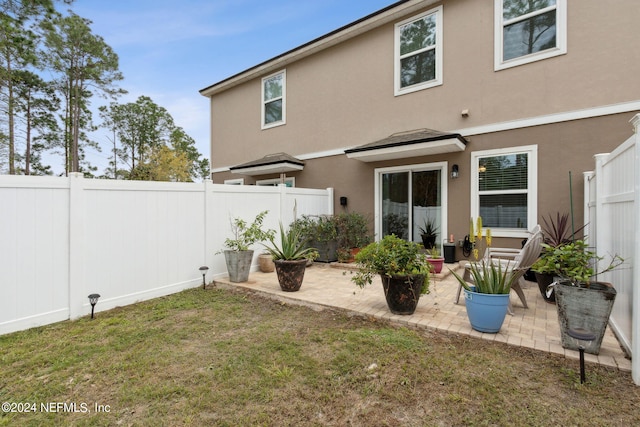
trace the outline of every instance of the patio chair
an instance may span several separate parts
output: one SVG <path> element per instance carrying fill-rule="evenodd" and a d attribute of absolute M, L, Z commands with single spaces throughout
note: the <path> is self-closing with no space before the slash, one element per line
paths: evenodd
<path fill-rule="evenodd" d="M 543 237 L 539 224 L 531 231 L 532 235 L 521 249 L 505 248 L 496 248 L 488 247 L 483 258 L 483 262 L 501 263 L 502 266 L 508 269 L 511 274 L 516 276 L 513 280 L 511 289 L 515 291 L 523 304 L 524 308 L 528 308 L 525 295 L 522 289 L 524 282 L 524 274 L 538 258 L 540 254 Z M 472 263 L 465 264 L 464 280 L 472 284 L 471 267 Z M 455 303 L 458 304 L 462 287 L 459 283 Z M 514 314 L 510 302 L 509 313 Z"/>

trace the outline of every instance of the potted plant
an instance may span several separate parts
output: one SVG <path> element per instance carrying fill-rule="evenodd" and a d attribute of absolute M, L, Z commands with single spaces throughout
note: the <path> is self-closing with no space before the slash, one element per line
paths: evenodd
<path fill-rule="evenodd" d="M 444 263 L 444 258 L 442 257 L 438 248 L 434 246 L 430 249 L 427 249 L 427 261 L 432 265 L 434 273 L 439 274 L 442 270 Z"/>
<path fill-rule="evenodd" d="M 230 282 L 247 282 L 251 266 L 254 251 L 250 249 L 250 246 L 257 242 L 271 239 L 276 232 L 273 230 L 262 230 L 262 224 L 268 211 L 264 211 L 259 213 L 251 223 L 237 217 L 231 220 L 231 230 L 234 238 L 228 238 L 224 241 L 224 245 L 227 249 L 218 252 L 224 253 Z"/>
<path fill-rule="evenodd" d="M 353 262 L 356 255 L 360 249 L 368 245 L 371 241 L 368 230 L 368 220 L 364 215 L 357 213 L 342 213 L 335 217 L 336 223 L 336 227 L 338 238 L 338 260 L 344 262 Z"/>
<path fill-rule="evenodd" d="M 291 227 L 286 232 L 281 222 L 280 227 L 280 244 L 276 243 L 273 235 L 269 236 L 270 245 L 265 245 L 267 252 L 271 254 L 274 264 L 280 286 L 283 291 L 290 292 L 298 291 L 300 289 L 304 276 L 307 261 L 315 259 L 318 255 L 316 249 L 308 247 L 306 240 L 302 239 L 300 234 L 300 230 L 295 227 Z"/>
<path fill-rule="evenodd" d="M 315 248 L 319 254 L 317 260 L 321 262 L 332 262 L 337 260 L 338 238 L 338 234 L 335 217 L 331 215 L 324 215 L 315 217 L 304 215 L 295 221 L 289 226 L 298 230 L 300 239 L 305 241 L 309 248 Z"/>
<path fill-rule="evenodd" d="M 569 214 L 557 212 L 555 219 L 550 213 L 547 218 L 543 217 L 543 224 L 542 229 L 544 236 L 544 243 L 551 248 L 556 248 L 564 244 L 569 243 L 575 239 L 576 234 L 584 229 L 584 225 L 573 231 L 570 230 Z M 530 268 L 534 273 L 541 294 L 546 302 L 555 303 L 555 292 L 547 292 L 547 288 L 554 280 L 555 267 L 553 262 L 549 262 L 545 259 L 551 252 L 543 250 L 540 260 Z"/>
<path fill-rule="evenodd" d="M 429 249 L 434 248 L 437 237 L 438 228 L 435 224 L 435 220 L 429 217 L 426 217 L 423 225 L 418 227 L 420 232 L 423 243 L 424 249 Z"/>
<path fill-rule="evenodd" d="M 555 291 L 558 320 L 560 325 L 562 346 L 567 349 L 578 350 L 580 345 L 568 334 L 570 329 L 583 329 L 591 332 L 595 335 L 595 339 L 585 346 L 585 353 L 598 354 L 616 296 L 616 291 L 610 283 L 594 280 L 596 263 L 604 259 L 590 250 L 584 240 L 577 240 L 554 247 L 544 244 L 543 255 L 535 265 L 536 271 L 549 272 L 558 279 L 549 287 Z M 612 270 L 625 261 L 617 255 L 613 255 L 609 265 L 599 273 L 603 273 Z"/>
<path fill-rule="evenodd" d="M 357 286 L 362 287 L 372 283 L 374 277 L 380 274 L 387 303 L 392 313 L 404 315 L 414 313 L 421 295 L 429 293 L 429 279 L 430 265 L 427 261 L 425 254 L 421 253 L 419 244 L 403 240 L 392 234 L 385 236 L 382 240 L 370 244 L 364 248 L 356 255 L 355 260 L 359 270 L 352 276 L 352 280 Z"/>
<path fill-rule="evenodd" d="M 509 299 L 511 284 L 520 277 L 509 268 L 509 261 L 504 266 L 502 262 L 495 262 L 483 259 L 477 263 L 479 256 L 479 247 L 482 242 L 482 220 L 479 216 L 477 220 L 476 232 L 473 231 L 473 219 L 470 226 L 471 231 L 470 240 L 477 245 L 473 255 L 477 262 L 472 262 L 468 267 L 469 280 L 474 284 L 471 284 L 453 270 L 451 271 L 462 287 L 464 291 L 466 310 L 472 328 L 477 331 L 489 333 L 497 333 L 501 328 L 508 310 Z M 491 232 L 487 228 L 485 240 L 487 248 L 491 245 Z"/>

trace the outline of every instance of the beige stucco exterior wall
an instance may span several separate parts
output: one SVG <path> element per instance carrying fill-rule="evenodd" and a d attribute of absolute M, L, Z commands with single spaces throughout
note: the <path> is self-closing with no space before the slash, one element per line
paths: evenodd
<path fill-rule="evenodd" d="M 260 77 L 215 95 L 211 99 L 212 152 L 211 156 L 215 182 L 241 177 L 223 170 L 228 167 L 259 158 L 269 153 L 282 152 L 307 159 L 304 171 L 290 174 L 300 187 L 335 187 L 336 211 L 340 213 L 339 196 L 348 196 L 349 209 L 374 216 L 374 168 L 444 161 L 460 165 L 460 178 L 448 181 L 448 233 L 459 239 L 467 233 L 470 210 L 470 153 L 474 151 L 534 144 L 538 145 L 538 217 L 569 210 L 568 172 L 572 170 L 575 216 L 578 223 L 582 217 L 582 172 L 594 168 L 593 154 L 610 151 L 630 136 L 632 131 L 628 121 L 637 111 L 487 133 L 476 134 L 470 129 L 554 114 L 576 112 L 640 100 L 640 56 L 637 47 L 640 4 L 635 0 L 621 0 L 604 5 L 598 0 L 570 1 L 568 7 L 568 54 L 500 71 L 494 71 L 494 20 L 493 1 L 452 0 L 443 2 L 444 34 L 443 85 L 396 97 L 393 88 L 394 23 L 390 23 L 304 59 L 273 68 L 263 75 L 286 69 L 286 125 L 264 130 L 260 128 L 261 82 Z M 366 164 L 335 152 L 375 141 L 397 132 L 420 128 L 460 132 L 470 140 L 465 152 Z M 519 245 L 519 241 L 498 241 L 497 244 Z M 459 112 L 469 109 L 469 117 L 463 118 Z M 247 184 L 254 183 L 255 177 L 244 177 Z M 277 176 L 262 176 L 260 180 Z"/>
<path fill-rule="evenodd" d="M 493 1 L 452 0 L 443 3 L 444 31 L 444 85 L 396 97 L 393 92 L 394 25 L 389 24 L 305 59 L 276 69 L 287 69 L 287 125 L 265 130 L 260 128 L 261 90 L 260 78 L 212 97 L 212 169 L 231 166 L 247 161 L 247 151 L 252 153 L 251 159 L 273 152 L 284 151 L 294 156 L 334 149 L 348 148 L 381 139 L 395 132 L 427 127 L 446 131 L 636 100 L 640 91 L 640 55 L 635 47 L 640 7 L 636 0 L 618 0 L 604 8 L 598 0 L 571 2 L 568 7 L 568 54 L 497 72 L 493 70 L 494 48 Z M 460 115 L 461 109 L 469 109 L 470 115 L 464 120 Z"/>

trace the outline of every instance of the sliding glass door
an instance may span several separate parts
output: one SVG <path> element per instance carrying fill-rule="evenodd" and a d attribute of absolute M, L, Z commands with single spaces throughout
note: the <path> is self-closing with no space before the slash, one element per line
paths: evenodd
<path fill-rule="evenodd" d="M 404 239 L 422 243 L 421 230 L 427 222 L 431 222 L 437 229 L 436 246 L 440 249 L 446 227 L 446 207 L 443 207 L 444 194 L 446 194 L 446 179 L 443 179 L 446 169 L 446 163 L 433 163 L 401 168 L 386 168 L 377 170 L 377 180 L 378 196 L 376 200 L 377 220 L 376 229 L 380 237 L 391 234 L 395 234 Z"/>

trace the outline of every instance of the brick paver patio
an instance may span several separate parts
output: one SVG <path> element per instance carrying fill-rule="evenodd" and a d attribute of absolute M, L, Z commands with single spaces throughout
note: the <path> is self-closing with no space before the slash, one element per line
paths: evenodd
<path fill-rule="evenodd" d="M 434 276 L 431 283 L 431 293 L 421 297 L 414 315 L 395 315 L 388 310 L 379 277 L 371 286 L 361 289 L 350 281 L 349 265 L 315 263 L 307 268 L 301 289 L 296 292 L 282 292 L 275 273 L 252 272 L 246 283 L 231 283 L 226 276 L 213 281 L 215 286 L 238 288 L 257 293 L 289 303 L 305 305 L 318 309 L 329 307 L 401 324 L 472 336 L 557 354 L 574 359 L 578 359 L 578 351 L 562 349 L 555 305 L 544 302 L 536 283 L 528 282 L 524 289 L 529 308 L 525 309 L 515 294 L 511 294 L 514 315 L 508 314 L 500 331 L 496 334 L 481 333 L 472 329 L 467 318 L 463 296 L 458 304 L 453 303 L 459 285 L 446 266 L 442 274 Z M 607 328 L 599 355 L 584 354 L 586 361 L 620 369 L 631 372 L 631 362 L 626 356 L 611 330 Z M 461 268 L 456 264 L 449 264 L 448 268 Z"/>

